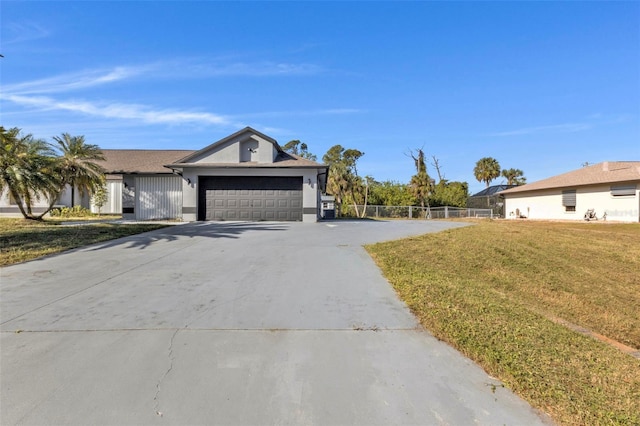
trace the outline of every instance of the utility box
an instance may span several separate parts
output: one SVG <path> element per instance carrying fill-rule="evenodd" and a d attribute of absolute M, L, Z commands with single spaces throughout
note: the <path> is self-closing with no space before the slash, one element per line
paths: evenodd
<path fill-rule="evenodd" d="M 321 195 L 321 217 L 324 219 L 333 219 L 336 217 L 335 212 L 335 196 Z"/>

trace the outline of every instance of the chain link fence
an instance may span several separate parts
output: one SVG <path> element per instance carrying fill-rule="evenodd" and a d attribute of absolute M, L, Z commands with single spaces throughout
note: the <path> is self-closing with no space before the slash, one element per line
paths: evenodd
<path fill-rule="evenodd" d="M 460 218 L 494 218 L 493 209 L 469 208 L 449 207 L 451 206 L 425 208 L 414 206 L 396 206 L 366 205 L 364 217 L 375 218 L 394 218 L 417 219 L 437 219 Z M 359 217 L 353 205 L 343 205 L 341 217 Z M 364 206 L 358 205 L 358 212 L 361 217 Z"/>

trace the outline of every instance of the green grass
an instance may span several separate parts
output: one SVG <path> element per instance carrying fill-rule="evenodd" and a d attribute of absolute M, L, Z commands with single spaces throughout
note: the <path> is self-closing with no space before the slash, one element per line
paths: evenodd
<path fill-rule="evenodd" d="M 571 330 L 557 323 L 559 318 L 589 329 L 630 346 L 640 349 L 640 224 L 561 223 L 518 221 L 482 221 L 473 226 L 403 240 L 372 245 L 367 248 L 401 297 L 429 331 L 480 364 L 484 369 L 561 424 L 573 425 L 596 424 L 640 425 L 640 361 L 609 345 Z"/>
<path fill-rule="evenodd" d="M 39 221 L 3 218 L 0 221 L 0 266 L 5 266 L 30 260 L 46 255 L 57 253 L 74 248 L 162 228 L 167 225 L 157 224 L 116 224 L 100 223 L 75 226 L 61 226 L 62 219 Z M 78 220 L 86 220 L 85 217 Z M 74 219 L 63 219 L 69 221 Z"/>

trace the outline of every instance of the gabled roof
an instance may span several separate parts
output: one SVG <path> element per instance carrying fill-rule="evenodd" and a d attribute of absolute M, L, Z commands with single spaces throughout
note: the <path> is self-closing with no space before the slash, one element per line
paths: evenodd
<path fill-rule="evenodd" d="M 188 155 L 183 158 L 181 158 L 177 161 L 175 161 L 176 164 L 181 163 L 187 163 L 203 154 L 203 153 L 214 150 L 230 141 L 238 138 L 246 133 L 251 133 L 256 135 L 263 139 L 267 140 L 273 144 L 279 153 L 283 152 L 282 148 L 279 145 L 276 140 L 248 126 L 218 141 Z"/>
<path fill-rule="evenodd" d="M 500 192 L 506 195 L 523 192 L 546 189 L 584 186 L 589 185 L 613 183 L 636 182 L 640 182 L 640 161 L 622 161 L 618 162 L 604 162 L 589 166 L 566 173 L 521 186 L 519 186 Z"/>
<path fill-rule="evenodd" d="M 175 163 L 168 164 L 164 165 L 168 168 L 180 169 L 193 167 L 202 168 L 202 167 L 209 168 L 323 168 L 327 169 L 328 166 L 299 156 L 281 151 L 276 157 L 272 163 L 245 162 L 233 163 L 204 163 L 200 162 L 196 163 L 183 163 L 184 158 Z"/>
<path fill-rule="evenodd" d="M 173 173 L 172 168 L 181 169 L 189 167 L 236 168 L 329 168 L 326 165 L 284 152 L 275 139 L 265 135 L 249 127 L 247 127 L 201 150 L 148 150 L 126 149 L 106 149 L 102 150 L 106 160 L 99 162 L 109 175 L 140 173 L 145 174 Z M 274 144 L 278 153 L 272 163 L 241 162 L 237 163 L 188 163 L 189 159 L 196 157 L 202 153 L 215 148 L 239 137 L 246 133 L 254 134 Z"/>
<path fill-rule="evenodd" d="M 507 189 L 515 187 L 517 185 L 498 184 L 500 185 L 493 185 L 477 193 L 472 195 L 471 197 L 482 197 L 491 196 L 497 194 L 497 193 Z"/>
<path fill-rule="evenodd" d="M 160 150 L 114 149 L 103 149 L 102 151 L 105 158 L 105 162 L 99 162 L 105 169 L 108 174 L 139 173 L 172 173 L 172 171 L 163 165 L 171 163 L 194 152 L 193 150 Z"/>

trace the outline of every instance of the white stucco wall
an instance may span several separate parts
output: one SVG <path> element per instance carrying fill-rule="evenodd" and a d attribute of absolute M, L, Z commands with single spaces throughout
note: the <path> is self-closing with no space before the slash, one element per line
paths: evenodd
<path fill-rule="evenodd" d="M 240 145 L 235 141 L 230 141 L 222 145 L 218 146 L 214 152 L 205 152 L 201 155 L 193 160 L 191 161 L 194 163 L 238 163 L 240 160 Z"/>
<path fill-rule="evenodd" d="M 196 163 L 236 163 L 250 161 L 260 163 L 272 163 L 278 153 L 275 146 L 270 142 L 256 135 L 250 134 L 245 134 L 236 139 L 230 140 L 223 144 L 218 146 L 212 151 L 204 152 L 190 162 Z M 251 148 L 254 152 L 248 150 Z"/>
<path fill-rule="evenodd" d="M 106 181 L 107 197 L 107 201 L 104 206 L 101 207 L 100 212 L 102 214 L 122 214 L 122 199 L 123 181 L 120 179 L 111 179 Z M 91 211 L 94 213 L 98 213 L 98 208 L 93 203 L 93 198 L 92 196 L 91 205 Z"/>
<path fill-rule="evenodd" d="M 279 176 L 302 176 L 303 184 L 303 209 L 314 209 L 314 213 L 303 214 L 303 222 L 316 222 L 318 219 L 317 209 L 318 205 L 317 180 L 317 169 L 302 169 L 268 168 L 258 169 L 254 168 L 240 169 L 213 169 L 201 168 L 197 169 L 189 168 L 185 168 L 183 172 L 183 221 L 197 221 L 198 192 L 197 187 L 198 176 L 253 176 L 257 177 L 262 176 L 268 177 Z M 187 180 L 191 181 L 190 185 Z"/>
<path fill-rule="evenodd" d="M 607 220 L 626 222 L 640 222 L 640 183 L 638 183 L 634 196 L 611 196 L 611 187 L 616 185 L 607 184 L 570 188 L 576 190 L 576 205 L 575 212 L 566 212 L 562 202 L 562 188 L 547 190 L 534 191 L 520 194 L 505 194 L 505 218 L 515 218 L 514 214 L 517 208 L 524 215 L 531 219 L 570 220 L 584 220 L 584 215 L 588 209 L 594 209 L 598 218 L 602 217 L 606 211 Z"/>
<path fill-rule="evenodd" d="M 263 139 L 256 135 L 251 135 L 252 139 L 258 141 L 259 145 L 258 152 L 258 163 L 272 163 L 278 154 L 277 150 L 273 144 L 267 140 Z"/>

